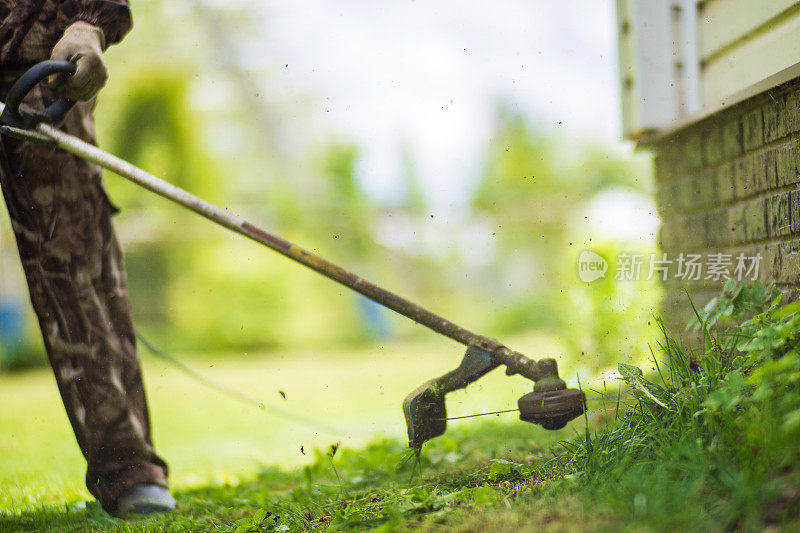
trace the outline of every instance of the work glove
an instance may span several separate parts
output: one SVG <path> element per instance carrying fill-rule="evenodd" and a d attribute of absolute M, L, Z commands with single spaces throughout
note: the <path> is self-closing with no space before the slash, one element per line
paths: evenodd
<path fill-rule="evenodd" d="M 102 54 L 105 44 L 105 36 L 101 29 L 88 23 L 79 21 L 74 23 L 67 28 L 60 39 L 53 48 L 51 54 L 51 59 L 63 60 L 75 62 L 77 67 L 75 74 L 71 76 L 57 76 L 52 83 L 68 98 L 74 101 L 83 101 L 90 100 L 105 84 L 108 77 L 107 69 Z"/>

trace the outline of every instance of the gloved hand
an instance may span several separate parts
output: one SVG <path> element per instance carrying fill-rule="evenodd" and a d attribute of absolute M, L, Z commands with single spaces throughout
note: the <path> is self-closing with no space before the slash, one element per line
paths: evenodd
<path fill-rule="evenodd" d="M 53 48 L 51 54 L 51 59 L 65 60 L 76 62 L 77 69 L 74 75 L 67 77 L 59 77 L 53 82 L 67 98 L 76 101 L 83 101 L 90 100 L 105 85 L 108 75 L 102 52 L 105 47 L 105 36 L 101 29 L 88 23 L 79 21 L 74 23 L 67 28 L 60 39 Z"/>

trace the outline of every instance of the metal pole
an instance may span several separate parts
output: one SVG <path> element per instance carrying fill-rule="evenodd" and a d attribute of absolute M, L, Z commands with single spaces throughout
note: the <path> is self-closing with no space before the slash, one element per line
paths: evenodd
<path fill-rule="evenodd" d="M 514 367 L 527 366 L 528 359 L 510 350 L 497 341 L 476 334 L 396 294 L 386 290 L 343 268 L 278 236 L 265 231 L 241 218 L 203 200 L 133 165 L 94 146 L 47 124 L 41 123 L 33 131 L 3 126 L 2 133 L 26 140 L 54 146 L 111 171 L 159 195 L 183 206 L 218 224 L 269 248 L 305 266 L 438 333 L 467 346 L 475 346 L 495 356 L 499 362 Z M 513 371 L 528 374 L 521 367 Z M 6 107 L 0 102 L 0 112 Z"/>

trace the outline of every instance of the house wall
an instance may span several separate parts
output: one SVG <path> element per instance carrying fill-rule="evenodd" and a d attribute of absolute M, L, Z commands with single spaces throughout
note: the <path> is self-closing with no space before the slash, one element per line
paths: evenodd
<path fill-rule="evenodd" d="M 652 141 L 648 146 L 655 154 L 658 209 L 663 222 L 659 237 L 661 248 L 672 262 L 665 285 L 667 294 L 664 304 L 664 315 L 674 327 L 683 328 L 691 314 L 684 288 L 690 292 L 696 304 L 704 305 L 723 286 L 724 278 L 716 279 L 708 271 L 708 264 L 731 255 L 729 273 L 733 275 L 737 256 L 761 257 L 757 278 L 765 282 L 776 282 L 789 298 L 797 298 L 800 285 L 800 78 L 746 100 L 668 135 Z M 681 254 L 702 254 L 701 262 L 705 267 L 699 279 L 686 279 L 679 275 L 677 261 Z"/>
<path fill-rule="evenodd" d="M 698 119 L 800 75 L 800 0 L 616 0 L 617 26 L 623 134 L 626 138 L 641 141 L 652 135 Z"/>

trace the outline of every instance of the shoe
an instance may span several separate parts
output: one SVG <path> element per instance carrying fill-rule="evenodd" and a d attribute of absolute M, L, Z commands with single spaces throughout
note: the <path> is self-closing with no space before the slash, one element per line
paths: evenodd
<path fill-rule="evenodd" d="M 113 515 L 123 519 L 132 514 L 148 514 L 160 512 L 168 512 L 174 510 L 176 501 L 168 489 L 160 485 L 154 484 L 137 484 L 123 492 L 117 500 L 114 510 Z"/>

